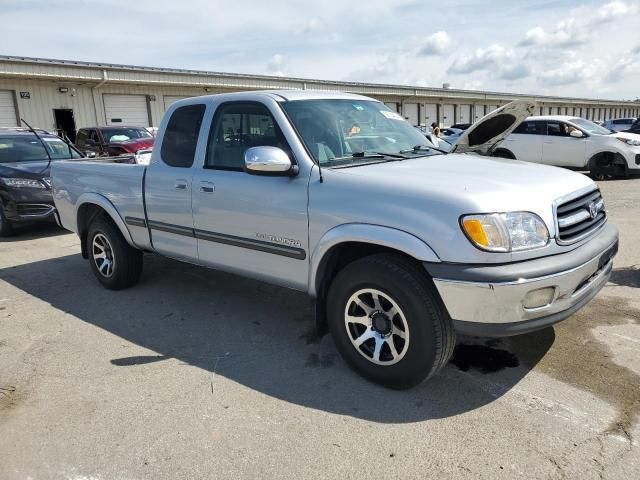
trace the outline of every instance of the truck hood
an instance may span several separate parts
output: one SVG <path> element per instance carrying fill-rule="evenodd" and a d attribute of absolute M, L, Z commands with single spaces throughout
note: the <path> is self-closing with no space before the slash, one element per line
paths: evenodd
<path fill-rule="evenodd" d="M 516 100 L 491 112 L 476 122 L 461 134 L 457 141 L 453 143 L 450 153 L 457 153 L 476 152 L 482 155 L 488 155 L 498 143 L 502 141 L 528 117 L 532 115 L 536 107 L 536 103 L 528 100 Z"/>
<path fill-rule="evenodd" d="M 367 190 L 380 193 L 391 201 L 395 198 L 420 198 L 442 204 L 457 205 L 465 210 L 459 213 L 501 212 L 521 210 L 550 213 L 553 201 L 581 189 L 594 185 L 593 181 L 584 175 L 556 167 L 498 158 L 481 156 L 474 154 L 444 154 L 407 160 L 375 164 L 335 170 L 339 172 L 357 177 L 354 181 L 361 185 L 365 185 Z"/>

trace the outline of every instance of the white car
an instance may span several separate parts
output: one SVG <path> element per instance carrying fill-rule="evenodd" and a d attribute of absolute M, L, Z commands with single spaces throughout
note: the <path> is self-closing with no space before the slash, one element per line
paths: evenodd
<path fill-rule="evenodd" d="M 586 119 L 568 116 L 535 116 L 527 119 L 492 152 L 494 156 L 563 167 L 579 170 L 589 170 L 598 180 L 614 176 L 627 176 L 633 174 L 640 174 L 640 135 L 623 132 L 614 133 Z"/>
<path fill-rule="evenodd" d="M 607 120 L 603 123 L 603 127 L 604 127 L 615 132 L 619 132 L 630 129 L 631 125 L 635 122 L 636 118 L 621 118 L 617 119 L 613 119 Z"/>

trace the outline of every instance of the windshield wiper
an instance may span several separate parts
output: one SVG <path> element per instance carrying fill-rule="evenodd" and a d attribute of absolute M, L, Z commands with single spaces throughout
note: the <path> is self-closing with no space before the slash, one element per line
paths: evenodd
<path fill-rule="evenodd" d="M 432 146 L 424 145 L 417 145 L 408 150 L 402 150 L 398 153 L 404 154 L 402 153 L 417 153 L 421 151 L 429 151 L 431 150 L 443 153 L 447 153 L 447 152 L 441 149 Z"/>
<path fill-rule="evenodd" d="M 404 159 L 411 158 L 401 154 L 404 152 L 400 152 L 397 154 L 393 153 L 379 152 L 359 151 L 361 152 L 354 152 L 351 156 L 355 158 L 383 158 L 387 157 L 397 159 Z"/>

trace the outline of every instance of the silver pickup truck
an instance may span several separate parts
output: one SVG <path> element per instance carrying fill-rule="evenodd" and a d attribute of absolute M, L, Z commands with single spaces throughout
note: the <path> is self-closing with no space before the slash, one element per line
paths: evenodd
<path fill-rule="evenodd" d="M 133 286 L 140 278 L 144 252 L 153 252 L 176 259 L 255 278 L 308 293 L 315 300 L 318 327 L 328 326 L 339 352 L 356 371 L 371 380 L 393 388 L 408 388 L 437 373 L 450 360 L 457 333 L 485 336 L 504 336 L 529 332 L 559 322 L 583 307 L 607 283 L 618 244 L 618 232 L 610 223 L 598 187 L 586 176 L 553 167 L 489 157 L 494 147 L 532 112 L 535 105 L 521 100 L 494 111 L 465 132 L 447 155 L 437 150 L 425 136 L 379 101 L 357 95 L 302 91 L 264 91 L 196 97 L 173 103 L 163 118 L 149 166 L 87 162 L 56 162 L 51 169 L 54 195 L 60 225 L 79 234 L 83 252 L 98 280 L 110 290 Z"/>

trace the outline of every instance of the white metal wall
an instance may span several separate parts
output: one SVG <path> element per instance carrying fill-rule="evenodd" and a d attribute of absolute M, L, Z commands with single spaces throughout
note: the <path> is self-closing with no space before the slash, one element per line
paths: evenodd
<path fill-rule="evenodd" d="M 17 113 L 15 109 L 14 98 L 14 92 L 9 90 L 0 90 L 0 127 L 8 127 L 17 126 Z"/>
<path fill-rule="evenodd" d="M 165 112 L 169 106 L 177 101 L 187 98 L 189 98 L 188 96 L 180 95 L 164 95 L 163 98 Z"/>
<path fill-rule="evenodd" d="M 398 106 L 397 102 L 384 102 L 385 105 L 392 110 L 396 112 L 397 112 L 398 108 Z"/>

